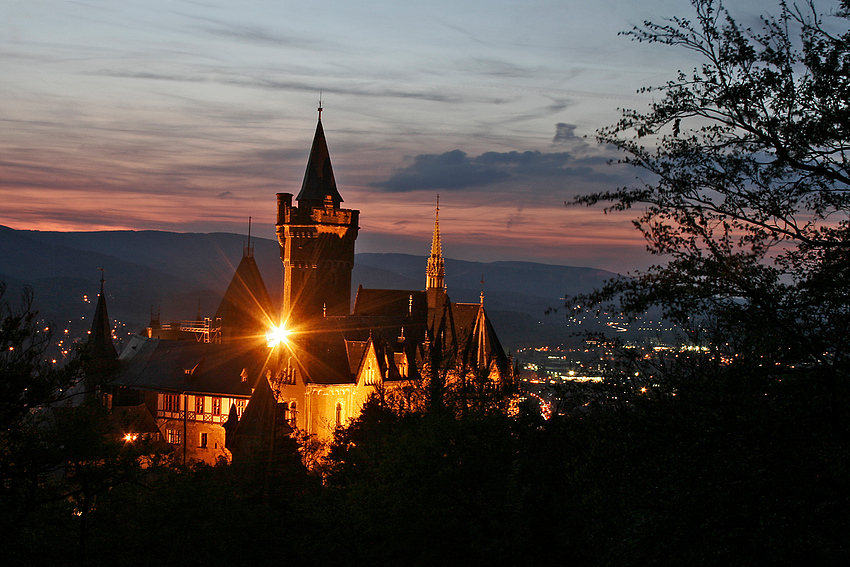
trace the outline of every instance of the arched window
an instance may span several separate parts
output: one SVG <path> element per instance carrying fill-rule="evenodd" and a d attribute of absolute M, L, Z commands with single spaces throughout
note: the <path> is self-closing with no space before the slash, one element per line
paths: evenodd
<path fill-rule="evenodd" d="M 296 427 L 296 416 L 297 418 L 296 402 L 292 401 L 289 406 L 290 426 L 294 428 Z"/>
<path fill-rule="evenodd" d="M 335 415 L 336 427 L 340 427 L 342 423 L 342 405 L 339 401 L 336 405 Z"/>

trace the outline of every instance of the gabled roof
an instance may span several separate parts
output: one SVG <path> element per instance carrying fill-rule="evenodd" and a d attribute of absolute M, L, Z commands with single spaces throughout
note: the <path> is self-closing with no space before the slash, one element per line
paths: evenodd
<path fill-rule="evenodd" d="M 353 316 L 328 317 L 317 320 L 309 333 L 291 339 L 293 355 L 299 363 L 306 383 L 319 384 L 353 384 L 369 344 L 373 344 L 381 369 L 382 375 L 394 380 L 398 373 L 394 369 L 387 374 L 387 357 L 394 361 L 394 351 L 403 350 L 411 361 L 415 355 L 416 342 L 408 339 L 399 340 L 400 336 L 424 335 L 424 327 L 422 332 L 416 331 L 416 326 L 407 324 L 406 319 L 386 316 Z"/>
<path fill-rule="evenodd" d="M 120 364 L 112 380 L 117 385 L 159 391 L 198 393 L 226 396 L 249 396 L 265 359 L 262 352 L 240 343 L 219 344 L 164 340 L 133 336 L 119 358 Z M 247 371 L 248 379 L 243 379 L 243 372 Z"/>
<path fill-rule="evenodd" d="M 300 207 L 309 206 L 323 206 L 326 196 L 330 196 L 333 202 L 334 208 L 338 208 L 343 200 L 338 191 L 336 185 L 321 120 L 319 119 L 300 192 L 296 198 Z"/>
<path fill-rule="evenodd" d="M 481 304 L 463 303 L 455 303 L 453 307 L 460 351 L 470 365 L 477 366 L 482 369 L 488 368 L 494 361 L 500 372 L 505 373 L 509 370 L 508 366 L 509 362 L 486 312 Z"/>
<path fill-rule="evenodd" d="M 346 340 L 346 347 L 348 355 L 349 367 L 352 374 L 356 376 L 370 341 L 350 341 Z"/>
<path fill-rule="evenodd" d="M 482 308 L 480 304 L 466 303 L 452 303 L 453 314 L 456 332 L 459 340 L 464 340 L 464 337 L 471 335 L 475 330 L 479 314 Z"/>
<path fill-rule="evenodd" d="M 309 333 L 290 339 L 295 347 L 295 356 L 305 376 L 307 382 L 321 384 L 340 384 L 353 383 L 354 377 L 349 362 L 349 355 L 346 344 L 346 338 L 342 328 L 339 324 L 345 317 L 330 317 L 315 321 Z M 361 333 L 353 340 L 365 340 L 368 336 L 368 330 L 364 338 Z"/>

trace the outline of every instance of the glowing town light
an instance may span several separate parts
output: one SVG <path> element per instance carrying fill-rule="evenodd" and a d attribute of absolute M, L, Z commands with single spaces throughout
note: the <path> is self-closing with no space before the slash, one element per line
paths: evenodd
<path fill-rule="evenodd" d="M 131 442 L 137 440 L 139 434 L 135 433 L 127 433 L 124 437 L 124 441 L 129 442 Z"/>
<path fill-rule="evenodd" d="M 267 345 L 269 348 L 273 348 L 282 342 L 286 341 L 290 331 L 283 326 L 275 326 L 273 325 L 270 330 L 266 333 Z"/>

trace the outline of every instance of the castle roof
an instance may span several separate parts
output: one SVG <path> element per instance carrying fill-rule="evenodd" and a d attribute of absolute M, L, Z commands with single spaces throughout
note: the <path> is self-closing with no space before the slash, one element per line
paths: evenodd
<path fill-rule="evenodd" d="M 120 355 L 120 366 L 115 374 L 114 383 L 121 386 L 149 390 L 196 393 L 246 397 L 250 395 L 254 381 L 259 374 L 264 360 L 262 352 L 247 347 L 242 343 L 215 344 L 147 338 L 135 335 Z"/>
<path fill-rule="evenodd" d="M 353 314 L 359 316 L 381 316 L 397 318 L 401 321 L 409 317 L 420 318 L 427 308 L 426 293 L 420 290 L 403 290 L 363 288 L 361 284 L 358 289 L 355 299 Z"/>
<path fill-rule="evenodd" d="M 461 350 L 461 354 L 469 364 L 483 369 L 489 367 L 493 361 L 502 373 L 509 371 L 509 362 L 507 357 L 489 318 L 486 314 L 483 305 L 472 303 L 453 303 L 452 310 L 454 315 L 455 329 Z"/>
<path fill-rule="evenodd" d="M 331 198 L 334 208 L 338 208 L 343 200 L 337 189 L 321 120 L 319 119 L 300 192 L 296 198 L 300 207 L 311 206 L 322 206 L 325 202 L 326 196 Z"/>
<path fill-rule="evenodd" d="M 221 319 L 221 324 L 226 338 L 243 338 L 264 333 L 269 327 L 270 323 L 277 323 L 271 300 L 255 260 L 251 254 L 245 253 L 223 297 L 215 316 Z"/>

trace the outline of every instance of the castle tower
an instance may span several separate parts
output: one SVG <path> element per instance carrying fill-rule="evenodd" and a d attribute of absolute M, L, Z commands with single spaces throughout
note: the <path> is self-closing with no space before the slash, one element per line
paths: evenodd
<path fill-rule="evenodd" d="M 335 315 L 348 315 L 350 311 L 351 272 L 354 262 L 354 246 L 359 227 L 359 211 L 340 208 L 342 198 L 337 190 L 321 120 L 321 105 L 318 122 L 301 190 L 297 197 L 297 206 L 293 206 L 291 193 L 277 193 L 278 214 L 276 228 L 284 270 L 283 317 L 291 326 L 301 324 L 312 318 Z"/>
<path fill-rule="evenodd" d="M 426 290 L 435 289 L 445 289 L 444 279 L 445 275 L 444 260 L 442 255 L 439 224 L 439 194 L 437 200 L 434 232 L 432 242 L 431 253 L 427 262 L 426 273 Z"/>

